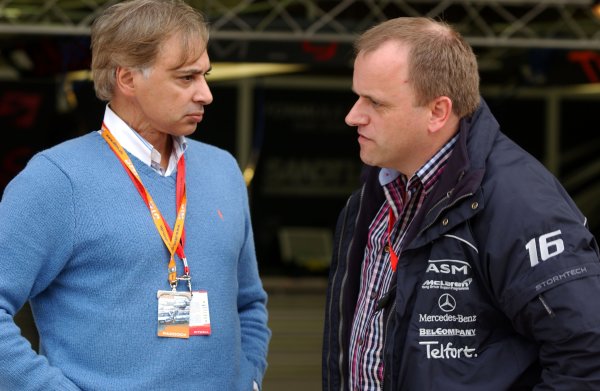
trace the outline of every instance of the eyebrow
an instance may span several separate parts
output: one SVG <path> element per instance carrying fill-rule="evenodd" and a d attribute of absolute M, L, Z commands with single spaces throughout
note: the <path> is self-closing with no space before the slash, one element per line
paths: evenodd
<path fill-rule="evenodd" d="M 354 94 L 360 97 L 375 101 L 379 101 L 381 100 L 374 97 L 371 95 L 365 94 L 361 94 L 354 89 L 354 87 L 351 88 L 351 89 Z"/>
<path fill-rule="evenodd" d="M 179 74 L 204 74 L 208 73 L 212 71 L 212 66 L 209 66 L 207 70 L 205 71 L 201 69 L 197 68 L 185 68 L 173 69 L 174 73 Z"/>

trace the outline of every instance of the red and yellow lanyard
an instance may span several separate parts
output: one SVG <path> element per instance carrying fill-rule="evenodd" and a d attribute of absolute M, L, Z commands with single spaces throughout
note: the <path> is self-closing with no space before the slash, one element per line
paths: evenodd
<path fill-rule="evenodd" d="M 391 240 L 392 231 L 396 221 L 396 219 L 391 206 L 389 209 L 389 214 L 387 234 L 388 249 L 389 249 L 391 267 L 393 272 L 397 270 L 398 257 L 397 253 L 394 251 L 393 244 Z"/>
<path fill-rule="evenodd" d="M 176 200 L 177 216 L 173 231 L 168 225 L 149 193 L 143 184 L 130 158 L 125 150 L 111 133 L 104 123 L 102 125 L 102 136 L 120 161 L 128 174 L 149 210 L 154 223 L 158 231 L 170 254 L 170 258 L 168 266 L 168 280 L 173 290 L 175 290 L 179 280 L 186 280 L 191 292 L 191 279 L 189 267 L 184 252 L 185 234 L 184 225 L 186 213 L 187 199 L 185 180 L 185 162 L 183 154 L 178 161 L 176 183 Z M 176 252 L 184 266 L 184 273 L 181 277 L 177 277 L 175 257 Z"/>

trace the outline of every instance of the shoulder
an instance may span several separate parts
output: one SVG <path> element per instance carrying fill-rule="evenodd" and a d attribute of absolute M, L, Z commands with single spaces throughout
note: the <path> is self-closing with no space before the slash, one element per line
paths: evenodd
<path fill-rule="evenodd" d="M 96 148 L 101 143 L 105 143 L 98 131 L 92 131 L 87 133 L 71 139 L 66 140 L 56 145 L 42 151 L 43 153 L 50 154 L 77 153 L 77 151 L 81 151 L 82 154 L 85 154 L 89 148 Z"/>
<path fill-rule="evenodd" d="M 517 208 L 521 205 L 531 208 L 545 210 L 549 203 L 563 202 L 572 203 L 571 199 L 557 178 L 538 160 L 504 135 L 500 133 L 486 163 L 486 173 L 483 180 L 483 188 L 487 198 L 502 203 L 508 203 Z"/>
<path fill-rule="evenodd" d="M 36 183 L 42 196 L 44 192 L 53 189 L 63 191 L 69 190 L 73 195 L 92 191 L 97 192 L 107 184 L 117 187 L 123 170 L 121 164 L 102 137 L 98 132 L 94 131 L 84 135 L 68 140 L 37 153 L 28 161 L 24 169 L 14 178 L 13 182 L 20 183 L 23 187 L 29 183 Z"/>
<path fill-rule="evenodd" d="M 240 171 L 239 165 L 234 157 L 230 152 L 218 147 L 193 139 L 187 139 L 187 149 L 185 155 L 187 163 L 192 166 L 199 164 L 203 167 L 211 169 L 232 171 Z"/>
<path fill-rule="evenodd" d="M 102 158 L 98 152 L 105 143 L 101 136 L 97 131 L 93 131 L 75 138 L 67 140 L 47 149 L 41 151 L 35 155 L 33 159 L 44 157 L 49 160 L 58 164 L 77 164 L 77 162 L 84 162 L 90 160 Z"/>
<path fill-rule="evenodd" d="M 573 246 L 584 238 L 590 238 L 590 233 L 586 226 L 586 218 L 558 179 L 540 162 L 506 137 L 499 137 L 486 163 L 485 174 L 481 185 L 480 212 L 473 221 L 472 227 L 479 236 L 487 238 L 488 251 L 499 254 L 515 250 L 523 256 L 527 256 L 526 247 L 531 240 L 558 231 L 565 242 L 571 241 Z"/>
<path fill-rule="evenodd" d="M 187 151 L 192 152 L 195 158 L 202 159 L 216 159 L 224 161 L 231 160 L 235 160 L 232 154 L 228 151 L 219 147 L 209 144 L 193 139 L 186 139 L 187 143 Z"/>
<path fill-rule="evenodd" d="M 68 170 L 68 167 L 73 165 L 78 166 L 82 165 L 86 161 L 91 158 L 96 154 L 91 151 L 98 151 L 98 146 L 102 139 L 97 132 L 90 132 L 90 133 L 71 139 L 67 140 L 48 148 L 35 153 L 27 163 L 24 171 L 37 170 L 47 170 L 51 167 L 61 170 Z"/>

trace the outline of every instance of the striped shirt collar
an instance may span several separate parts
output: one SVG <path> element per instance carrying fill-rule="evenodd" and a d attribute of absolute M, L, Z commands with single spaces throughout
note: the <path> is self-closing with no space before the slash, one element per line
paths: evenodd
<path fill-rule="evenodd" d="M 444 167 L 445 163 L 449 157 L 458 139 L 458 132 L 429 160 L 410 178 L 409 183 L 419 179 L 427 190 L 428 184 L 431 185 L 434 181 L 430 180 L 435 177 L 438 170 Z M 379 181 L 382 186 L 389 184 L 403 174 L 396 170 L 391 168 L 382 168 L 379 173 Z"/>
<path fill-rule="evenodd" d="M 170 157 L 168 166 L 166 170 L 162 169 L 160 164 L 161 160 L 161 154 L 146 140 L 128 125 L 106 104 L 106 107 L 103 121 L 113 135 L 125 150 L 161 175 L 168 176 L 175 171 L 178 159 L 182 156 L 187 147 L 187 142 L 183 136 L 173 136 L 173 150 Z"/>
<path fill-rule="evenodd" d="M 418 181 L 422 182 L 425 193 L 429 192 L 435 183 L 440 171 L 443 170 L 458 139 L 458 132 L 430 159 L 422 166 L 417 171 L 408 181 L 405 175 L 398 171 L 392 168 L 382 168 L 379 172 L 379 183 L 384 187 L 394 181 L 399 177 L 403 177 L 403 182 L 407 184 L 406 188 Z"/>
<path fill-rule="evenodd" d="M 379 181 L 383 188 L 387 200 L 397 218 L 400 214 L 400 210 L 404 209 L 405 198 L 408 192 L 415 193 L 421 185 L 423 194 L 426 195 L 430 192 L 444 168 L 449 158 L 458 139 L 458 134 L 456 134 L 430 159 L 409 179 L 404 175 L 396 170 L 388 168 L 382 168 L 379 174 Z"/>

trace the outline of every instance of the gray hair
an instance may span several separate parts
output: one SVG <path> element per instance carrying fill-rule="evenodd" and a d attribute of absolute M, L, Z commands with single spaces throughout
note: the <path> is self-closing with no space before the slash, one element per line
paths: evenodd
<path fill-rule="evenodd" d="M 147 76 L 154 63 L 163 43 L 175 34 L 180 34 L 182 47 L 180 65 L 192 58 L 199 57 L 206 49 L 209 36 L 208 26 L 202 13 L 180 0 L 129 0 L 112 5 L 106 9 L 93 23 L 91 33 L 92 62 L 91 67 L 97 97 L 104 101 L 110 101 L 113 96 L 115 84 L 115 74 L 117 67 L 127 67 L 141 70 Z M 194 46 L 199 42 L 205 43 L 202 47 Z"/>

